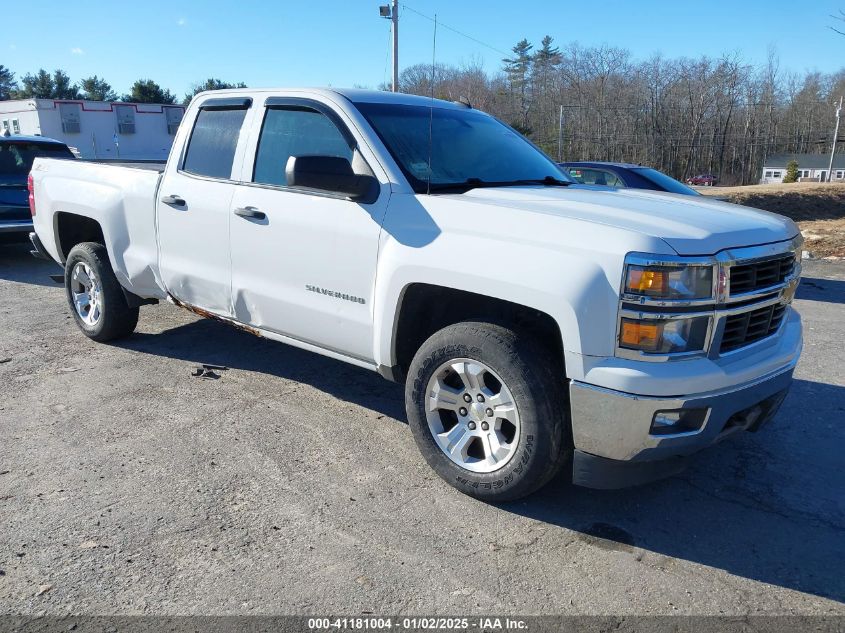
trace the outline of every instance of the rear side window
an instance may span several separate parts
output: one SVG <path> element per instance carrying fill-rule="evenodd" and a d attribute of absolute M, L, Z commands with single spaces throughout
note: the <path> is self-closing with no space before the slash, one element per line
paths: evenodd
<path fill-rule="evenodd" d="M 589 168 L 570 168 L 569 175 L 578 182 L 584 184 L 617 187 L 625 187 L 625 183 L 613 173 L 608 171 Z"/>
<path fill-rule="evenodd" d="M 254 167 L 253 182 L 283 186 L 287 184 L 285 171 L 288 160 L 291 156 L 302 156 L 313 155 L 341 157 L 351 161 L 353 152 L 343 135 L 333 122 L 325 115 L 309 108 L 301 107 L 271 108 L 267 110 L 260 137 Z"/>
<path fill-rule="evenodd" d="M 188 144 L 182 169 L 193 174 L 230 180 L 235 152 L 242 124 L 247 110 L 239 107 L 239 109 L 201 109 L 198 115 Z"/>
<path fill-rule="evenodd" d="M 73 155 L 66 145 L 31 142 L 9 141 L 0 143 L 0 185 L 26 181 L 26 177 L 32 167 L 33 162 L 36 157 L 68 159 L 74 159 Z"/>

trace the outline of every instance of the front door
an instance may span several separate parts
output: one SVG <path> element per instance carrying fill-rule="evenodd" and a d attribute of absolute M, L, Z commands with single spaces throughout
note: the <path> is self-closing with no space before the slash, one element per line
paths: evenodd
<path fill-rule="evenodd" d="M 250 100 L 208 99 L 202 103 L 182 157 L 171 157 L 159 189 L 158 212 L 161 275 L 168 292 L 178 300 L 221 316 L 231 317 L 231 274 L 229 254 L 229 230 L 231 203 L 235 188 L 231 173 L 238 155 L 242 129 Z"/>
<path fill-rule="evenodd" d="M 247 150 L 246 171 L 233 197 L 231 227 L 232 301 L 236 320 L 364 360 L 372 360 L 373 346 L 372 306 L 380 227 L 388 197 L 385 190 L 373 204 L 361 204 L 337 195 L 288 187 L 284 170 L 290 156 L 321 155 L 345 157 L 360 166 L 364 160 L 355 140 L 339 116 L 324 105 L 309 100 L 283 99 L 265 108 L 260 134 Z"/>

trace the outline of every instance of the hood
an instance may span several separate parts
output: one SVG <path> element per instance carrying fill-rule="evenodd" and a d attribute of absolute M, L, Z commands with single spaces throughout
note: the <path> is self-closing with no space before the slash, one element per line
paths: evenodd
<path fill-rule="evenodd" d="M 757 245 L 793 239 L 798 233 L 798 228 L 790 219 L 773 213 L 698 196 L 694 196 L 630 189 L 599 189 L 574 185 L 569 187 L 518 187 L 474 189 L 462 194 L 449 195 L 450 198 L 490 204 L 533 213 L 538 213 L 615 227 L 662 239 L 680 255 L 711 255 L 728 248 Z"/>

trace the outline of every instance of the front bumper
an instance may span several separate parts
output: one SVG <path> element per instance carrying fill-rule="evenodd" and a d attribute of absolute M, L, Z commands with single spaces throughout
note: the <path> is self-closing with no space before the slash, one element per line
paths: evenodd
<path fill-rule="evenodd" d="M 652 397 L 625 393 L 574 381 L 570 382 L 570 398 L 575 454 L 573 462 L 573 483 L 594 488 L 617 488 L 635 485 L 673 474 L 683 469 L 686 457 L 735 433 L 745 430 L 755 431 L 774 416 L 787 393 L 798 355 L 789 365 L 749 383 L 734 388 L 684 397 Z M 697 410 L 703 421 L 700 428 L 658 435 L 652 427 L 655 413 L 674 410 Z"/>

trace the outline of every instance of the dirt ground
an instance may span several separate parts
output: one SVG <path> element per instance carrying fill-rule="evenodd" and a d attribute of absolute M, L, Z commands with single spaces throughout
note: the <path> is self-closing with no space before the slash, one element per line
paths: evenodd
<path fill-rule="evenodd" d="M 419 455 L 405 421 L 402 388 L 368 371 L 247 334 L 168 305 L 143 307 L 137 332 L 125 340 L 102 346 L 81 335 L 70 315 L 63 289 L 47 277 L 58 269 L 31 257 L 25 246 L 0 251 L 0 615 L 101 615 L 448 614 L 824 616 L 845 616 L 845 479 L 842 475 L 842 448 L 845 444 L 845 372 L 840 357 L 844 334 L 845 262 L 807 261 L 795 304 L 804 321 L 805 347 L 790 394 L 777 418 L 757 433 L 743 433 L 702 452 L 685 473 L 630 490 L 601 491 L 573 488 L 562 477 L 528 499 L 495 506 L 465 497 L 436 476 Z M 191 376 L 197 363 L 226 365 L 217 381 Z M 48 629 L 2 626 L 0 631 L 44 631 Z M 773 630 L 744 621 L 748 631 Z M 68 622 L 57 631 L 85 631 Z M 97 629 L 127 632 L 123 625 Z"/>
<path fill-rule="evenodd" d="M 757 185 L 736 187 L 698 188 L 701 194 L 724 197 L 730 202 L 782 214 L 797 222 L 805 239 L 805 249 L 811 252 L 817 257 L 845 257 L 845 184 L 811 183 L 794 183 L 788 184 Z"/>

